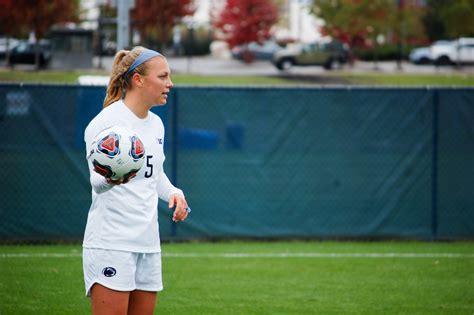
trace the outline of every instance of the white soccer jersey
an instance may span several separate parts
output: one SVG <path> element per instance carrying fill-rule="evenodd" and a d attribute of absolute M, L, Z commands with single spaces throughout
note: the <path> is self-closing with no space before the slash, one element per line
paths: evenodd
<path fill-rule="evenodd" d="M 159 235 L 157 207 L 159 198 L 168 201 L 171 195 L 177 193 L 183 195 L 182 191 L 172 185 L 163 170 L 163 163 L 165 159 L 163 148 L 164 140 L 164 127 L 160 118 L 150 111 L 145 119 L 140 119 L 120 100 L 106 107 L 90 122 L 85 131 L 86 155 L 96 135 L 104 129 L 114 126 L 121 126 L 126 127 L 134 131 L 142 141 L 145 149 L 145 162 L 135 178 L 131 179 L 129 183 L 118 185 L 109 185 L 104 178 L 93 170 L 92 162 L 88 161 L 92 191 L 92 203 L 89 211 L 83 246 L 87 248 L 95 248 L 119 250 L 144 253 L 161 252 Z"/>

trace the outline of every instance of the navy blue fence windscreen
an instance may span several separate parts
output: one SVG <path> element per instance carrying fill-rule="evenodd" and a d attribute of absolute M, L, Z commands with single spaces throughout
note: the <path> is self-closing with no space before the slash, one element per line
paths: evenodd
<path fill-rule="evenodd" d="M 474 233 L 474 88 L 271 88 L 176 87 L 165 106 L 152 109 L 162 118 L 166 128 L 165 150 L 166 156 L 165 168 L 169 178 L 185 192 L 193 211 L 187 222 L 175 224 L 170 221 L 171 214 L 163 201 L 159 207 L 160 232 L 163 239 L 240 238 L 331 238 L 340 237 L 369 238 L 473 239 Z M 101 109 L 105 87 L 2 84 L 0 89 L 0 169 L 2 174 L 0 196 L 0 241 L 49 241 L 82 239 L 90 201 L 90 191 L 83 139 L 84 127 Z"/>

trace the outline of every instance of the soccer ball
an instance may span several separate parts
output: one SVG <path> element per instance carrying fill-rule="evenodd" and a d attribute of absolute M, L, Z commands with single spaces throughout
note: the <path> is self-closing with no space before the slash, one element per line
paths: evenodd
<path fill-rule="evenodd" d="M 106 177 L 116 180 L 122 179 L 126 180 L 133 174 L 139 171 L 144 162 L 145 150 L 143 143 L 135 133 L 127 128 L 123 127 L 114 126 L 100 132 L 95 138 L 91 145 L 88 158 L 92 163 L 96 172 Z"/>

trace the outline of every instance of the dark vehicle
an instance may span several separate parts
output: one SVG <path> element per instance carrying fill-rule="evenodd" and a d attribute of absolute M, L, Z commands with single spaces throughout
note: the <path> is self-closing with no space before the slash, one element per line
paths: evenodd
<path fill-rule="evenodd" d="M 315 65 L 320 65 L 327 69 L 332 69 L 334 65 L 339 64 L 339 65 L 347 63 L 350 58 L 350 50 L 346 45 L 338 41 L 331 41 L 329 42 L 319 42 L 307 44 L 296 44 L 276 52 L 273 59 L 273 64 L 280 70 L 288 70 L 294 65 L 304 66 Z"/>
<path fill-rule="evenodd" d="M 18 64 L 35 64 L 35 44 L 27 42 L 21 42 L 11 50 L 10 61 L 11 65 Z M 47 42 L 41 42 L 39 45 L 39 63 L 40 67 L 46 67 L 51 60 L 51 53 L 50 44 Z"/>
<path fill-rule="evenodd" d="M 0 58 L 5 58 L 7 51 L 11 51 L 13 47 L 15 47 L 19 42 L 19 40 L 12 38 L 8 38 L 8 39 L 4 37 L 0 37 Z"/>
<path fill-rule="evenodd" d="M 273 60 L 274 53 L 283 48 L 273 41 L 267 41 L 261 44 L 255 42 L 244 45 L 237 46 L 232 49 L 232 56 L 234 59 L 245 60 L 245 52 L 249 52 L 255 60 Z"/>

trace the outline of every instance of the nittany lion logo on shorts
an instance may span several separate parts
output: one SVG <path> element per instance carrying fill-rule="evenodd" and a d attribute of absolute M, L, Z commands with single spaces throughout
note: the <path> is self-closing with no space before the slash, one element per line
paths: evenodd
<path fill-rule="evenodd" d="M 103 275 L 107 277 L 112 277 L 116 275 L 116 269 L 112 267 L 105 267 L 102 271 Z"/>

